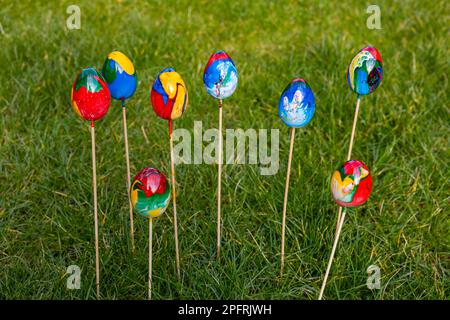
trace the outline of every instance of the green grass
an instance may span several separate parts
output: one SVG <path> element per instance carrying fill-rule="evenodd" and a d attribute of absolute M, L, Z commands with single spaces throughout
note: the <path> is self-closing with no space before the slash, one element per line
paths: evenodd
<path fill-rule="evenodd" d="M 193 130 L 193 121 L 203 121 L 203 129 L 217 127 L 218 110 L 202 85 L 202 71 L 211 53 L 222 48 L 233 57 L 239 72 L 239 85 L 234 95 L 224 102 L 224 128 L 280 128 L 280 170 L 275 176 L 261 176 L 256 165 L 225 166 L 223 176 L 223 248 L 220 262 L 215 261 L 216 165 L 180 165 L 176 167 L 182 280 L 176 278 L 171 207 L 155 224 L 154 255 L 154 299 L 317 299 L 332 244 L 337 210 L 329 189 L 330 174 L 346 157 L 356 96 L 348 88 L 344 72 L 357 50 L 370 43 L 381 51 L 385 78 L 375 93 L 362 99 L 353 158 L 363 160 L 372 171 L 374 183 L 372 197 L 361 207 L 349 211 L 325 295 L 327 299 L 450 299 L 449 138 L 450 134 L 448 32 L 450 5 L 445 1 L 380 1 L 382 30 L 366 29 L 368 2 L 353 1 L 342 3 L 239 1 L 160 1 L 137 5 L 127 1 L 109 1 L 105 6 L 89 1 L 75 1 L 81 8 L 81 30 L 66 30 L 66 7 L 75 2 L 21 1 L 0 6 L 0 130 L 0 299 L 95 299 L 94 240 L 92 208 L 90 135 L 86 124 L 70 108 L 70 88 L 80 68 L 91 66 L 101 68 L 107 53 L 117 48 L 132 58 L 139 75 L 138 92 L 128 101 L 128 128 L 133 176 L 144 166 L 154 166 L 166 173 L 171 172 L 166 122 L 156 117 L 149 104 L 150 85 L 161 68 L 172 66 L 182 75 L 189 89 L 190 105 L 184 116 L 175 122 L 175 127 Z M 97 123 L 97 170 L 100 220 L 102 297 L 110 299 L 146 299 L 147 290 L 147 220 L 136 215 L 136 255 L 130 249 L 124 155 L 120 103 L 115 101 L 106 117 Z M 289 198 L 285 276 L 279 279 L 282 205 L 290 134 L 277 115 L 277 98 L 292 78 L 299 76 L 306 78 L 316 95 L 316 115 L 307 127 L 297 131 Z M 71 263 L 82 267 L 81 290 L 67 290 L 65 270 Z M 373 263 L 381 267 L 381 290 L 366 289 L 367 267 Z"/>

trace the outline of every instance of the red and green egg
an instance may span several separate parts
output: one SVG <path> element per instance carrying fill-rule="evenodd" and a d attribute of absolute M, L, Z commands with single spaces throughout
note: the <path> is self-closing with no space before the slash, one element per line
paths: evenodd
<path fill-rule="evenodd" d="M 100 74 L 93 68 L 86 68 L 81 71 L 74 82 L 72 88 L 71 97 L 72 107 L 79 116 L 88 121 L 95 121 L 101 119 L 107 112 L 109 108 L 111 99 L 110 92 L 106 83 Z"/>

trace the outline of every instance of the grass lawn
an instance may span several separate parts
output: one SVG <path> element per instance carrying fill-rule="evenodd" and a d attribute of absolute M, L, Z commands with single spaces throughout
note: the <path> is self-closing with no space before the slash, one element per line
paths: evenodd
<path fill-rule="evenodd" d="M 81 68 L 91 66 L 101 68 L 108 52 L 118 48 L 132 59 L 140 77 L 137 92 L 127 103 L 128 127 L 132 176 L 145 166 L 154 166 L 169 175 L 170 161 L 166 122 L 156 117 L 150 105 L 150 86 L 161 69 L 172 66 L 182 75 L 189 90 L 189 109 L 174 125 L 192 132 L 194 121 L 202 121 L 204 130 L 218 127 L 217 103 L 205 91 L 202 79 L 203 69 L 210 55 L 219 48 L 228 51 L 239 70 L 239 85 L 233 96 L 224 101 L 224 128 L 280 129 L 280 169 L 276 175 L 261 176 L 257 165 L 226 165 L 223 169 L 222 205 L 223 237 L 221 260 L 215 260 L 217 166 L 209 165 L 177 165 L 177 200 L 182 272 L 181 282 L 176 277 L 171 205 L 154 226 L 153 299 L 317 299 L 331 249 L 338 207 L 332 199 L 329 182 L 332 173 L 346 158 L 356 98 L 347 86 L 346 67 L 358 50 L 370 43 L 378 48 L 383 59 L 384 79 L 378 90 L 362 99 L 353 157 L 366 163 L 372 171 L 374 184 L 371 198 L 361 207 L 349 210 L 324 298 L 329 299 L 450 299 L 450 187 L 449 26 L 450 6 L 447 1 L 380 1 L 382 30 L 369 30 L 366 26 L 368 2 L 289 1 L 153 1 L 139 4 L 129 1 L 108 1 L 103 5 L 80 1 L 25 1 L 4 3 L 0 9 L 0 155 L 0 299 L 95 299 L 94 231 L 92 214 L 91 151 L 89 124 L 77 117 L 70 107 L 70 87 Z M 145 299 L 147 295 L 147 220 L 136 215 L 136 254 L 131 254 L 122 125 L 120 102 L 114 101 L 107 116 L 96 124 L 102 297 L 106 299 Z M 277 116 L 278 97 L 292 78 L 305 77 L 316 95 L 316 113 L 307 127 L 297 130 L 289 194 L 285 275 L 279 276 L 283 195 L 289 147 L 289 130 Z M 66 7 L 74 3 L 81 7 L 81 30 L 66 29 Z M 66 289 L 67 266 L 76 264 L 82 269 L 81 290 Z M 381 290 L 369 290 L 366 286 L 367 268 L 374 263 L 381 268 Z"/>

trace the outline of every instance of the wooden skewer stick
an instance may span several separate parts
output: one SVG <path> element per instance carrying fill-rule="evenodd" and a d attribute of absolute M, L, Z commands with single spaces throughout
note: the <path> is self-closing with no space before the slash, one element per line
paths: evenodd
<path fill-rule="evenodd" d="M 336 223 L 335 238 L 337 235 L 337 234 L 339 226 L 340 220 L 342 216 L 342 212 L 343 208 L 342 206 L 339 206 L 338 215 Z"/>
<path fill-rule="evenodd" d="M 327 270 L 325 276 L 324 281 L 320 293 L 319 300 L 322 300 L 323 293 L 331 266 L 332 261 L 334 254 L 336 244 L 337 246 L 337 241 L 340 235 L 340 230 L 343 224 L 345 216 L 345 209 L 343 213 L 343 208 L 341 205 L 339 208 L 337 221 L 336 224 L 335 242 L 333 248 L 332 253 Z M 356 129 L 360 105 L 361 96 L 358 94 L 356 105 L 353 122 L 352 129 L 347 157 L 347 161 L 351 160 L 352 151 Z"/>
<path fill-rule="evenodd" d="M 221 241 L 221 185 L 222 163 L 222 101 L 220 98 L 219 103 L 219 134 L 218 149 L 219 147 L 218 156 L 218 186 L 217 207 L 217 259 L 221 258 L 220 257 Z"/>
<path fill-rule="evenodd" d="M 283 275 L 284 265 L 284 247 L 286 228 L 286 214 L 287 204 L 289 189 L 289 179 L 291 175 L 292 151 L 293 153 L 294 148 L 295 132 L 295 128 L 291 128 L 291 143 L 289 149 L 289 155 L 287 171 L 286 176 L 286 186 L 284 190 L 283 216 L 283 222 L 281 228 L 281 275 Z"/>
<path fill-rule="evenodd" d="M 148 285 L 148 299 L 151 300 L 152 290 L 152 241 L 152 232 L 153 234 L 152 225 L 152 218 L 149 218 L 149 266 Z"/>
<path fill-rule="evenodd" d="M 354 140 L 359 111 L 361 97 L 358 95 L 355 111 L 354 118 L 351 135 L 348 153 L 347 157 L 347 161 L 351 160 L 352 151 Z M 338 216 L 336 227 L 336 233 L 340 222 L 342 211 L 342 207 L 339 207 Z"/>
<path fill-rule="evenodd" d="M 319 300 L 321 300 L 327 283 L 327 281 L 331 267 L 334 257 L 337 245 L 340 235 L 344 221 L 346 213 L 346 209 L 345 208 L 343 212 L 338 227 L 337 234 L 335 238 L 328 264 L 323 282 L 320 292 L 319 296 Z"/>
<path fill-rule="evenodd" d="M 169 120 L 169 129 L 171 164 L 171 181 L 172 185 L 173 207 L 173 214 L 174 218 L 173 222 L 174 226 L 175 248 L 176 256 L 176 261 L 177 275 L 179 280 L 181 279 L 180 266 L 179 252 L 178 231 L 177 222 L 176 199 L 175 174 L 174 159 L 173 143 L 172 134 L 172 120 Z"/>
<path fill-rule="evenodd" d="M 353 124 L 352 129 L 351 137 L 349 147 L 347 158 L 347 161 L 351 159 L 351 157 L 353 145 L 356 129 L 360 104 L 360 101 L 361 99 L 359 95 L 358 96 L 355 111 Z"/>
<path fill-rule="evenodd" d="M 92 153 L 92 157 L 93 179 L 93 188 L 94 210 L 94 218 L 95 240 L 95 244 L 96 266 L 96 289 L 97 299 L 101 298 L 100 297 L 100 272 L 99 249 L 99 241 L 98 222 L 97 199 L 97 192 L 96 169 L 96 163 L 95 140 L 95 135 L 94 120 L 91 123 L 91 131 Z"/>
<path fill-rule="evenodd" d="M 130 232 L 132 247 L 133 254 L 135 250 L 134 233 L 133 209 L 132 207 L 130 193 L 130 187 L 131 179 L 130 168 L 129 153 L 128 142 L 127 127 L 126 112 L 125 101 L 123 98 L 122 103 L 123 125 L 124 134 L 125 150 L 126 163 L 127 175 L 127 192 L 129 205 L 130 225 Z"/>

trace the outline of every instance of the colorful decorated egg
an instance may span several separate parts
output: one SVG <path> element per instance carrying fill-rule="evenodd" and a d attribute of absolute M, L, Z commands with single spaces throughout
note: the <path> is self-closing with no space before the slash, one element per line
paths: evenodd
<path fill-rule="evenodd" d="M 310 122 L 314 114 L 315 108 L 315 98 L 312 90 L 305 80 L 300 78 L 296 78 L 289 84 L 283 92 L 279 100 L 278 109 L 279 116 L 287 126 L 296 128 L 304 126 Z"/>
<path fill-rule="evenodd" d="M 365 95 L 372 93 L 380 84 L 383 76 L 382 61 L 380 54 L 375 47 L 368 46 L 364 48 L 354 57 L 349 66 L 347 72 L 347 77 L 348 83 L 351 89 L 358 94 Z"/>
<path fill-rule="evenodd" d="M 333 174 L 331 180 L 331 189 L 334 200 L 341 206 L 350 207 L 358 206 L 364 203 L 369 197 L 372 190 L 372 177 L 368 167 L 363 162 L 356 160 L 351 160 L 346 162 L 337 170 Z"/>
<path fill-rule="evenodd" d="M 170 185 L 165 176 L 158 170 L 154 168 L 144 168 L 137 174 L 132 183 L 131 188 L 131 200 L 134 211 L 141 215 L 148 218 L 155 218 L 161 215 L 166 209 L 170 200 Z"/>
<path fill-rule="evenodd" d="M 100 74 L 93 68 L 87 68 L 82 70 L 80 74 L 77 77 L 72 87 L 71 96 L 72 107 L 79 116 L 88 121 L 96 121 L 103 117 L 107 112 L 109 108 L 111 99 L 110 92 L 106 83 Z"/>
<path fill-rule="evenodd" d="M 233 61 L 227 53 L 223 51 L 216 51 L 210 58 L 205 68 L 203 78 L 204 84 L 209 94 L 217 99 L 223 99 L 227 98 L 233 94 L 238 84 L 238 75 L 237 70 Z"/>
<path fill-rule="evenodd" d="M 133 64 L 127 56 L 117 50 L 109 54 L 103 66 L 102 74 L 108 85 L 112 98 L 119 100 L 125 100 L 132 96 L 136 90 L 137 84 L 137 75 Z"/>
<path fill-rule="evenodd" d="M 180 75 L 172 68 L 166 68 L 159 73 L 151 89 L 151 103 L 156 114 L 160 117 L 167 120 L 173 120 L 179 118 L 187 108 L 188 104 L 188 94 L 186 86 Z"/>

